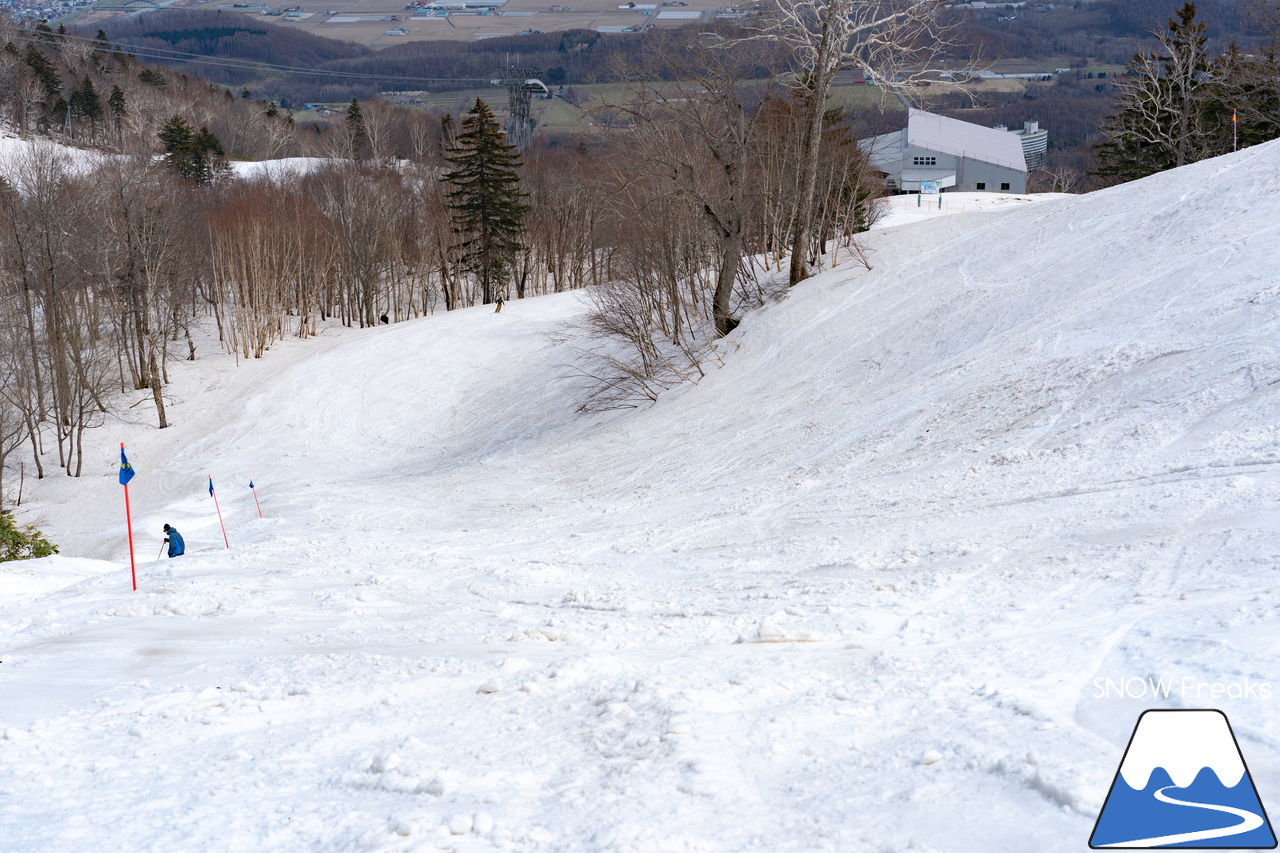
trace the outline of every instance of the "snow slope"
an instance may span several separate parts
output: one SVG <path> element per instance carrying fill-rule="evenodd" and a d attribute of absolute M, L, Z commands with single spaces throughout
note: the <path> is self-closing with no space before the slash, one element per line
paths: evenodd
<path fill-rule="evenodd" d="M 1083 850 L 1136 718 L 1147 707 L 1218 707 L 1227 712 L 1264 804 L 1280 790 L 1280 696 L 1256 687 L 1276 677 L 1280 500 L 1280 282 L 1272 264 L 1280 226 L 1269 202 L 1280 184 L 1280 147 L 1271 144 L 1093 195 L 934 219 L 869 234 L 873 271 L 850 265 L 812 279 L 738 328 L 720 369 L 643 410 L 580 417 L 556 332 L 582 309 L 573 293 L 363 331 L 334 329 L 241 364 L 215 354 L 174 365 L 173 429 L 154 431 L 145 403 L 96 437 L 99 463 L 86 481 L 43 480 L 34 507 L 66 554 L 118 566 L 52 592 L 0 583 L 0 835 L 12 850 L 311 851 L 1073 851 Z M 187 536 L 189 557 L 140 565 L 140 592 L 130 592 L 114 446 L 123 439 L 138 474 L 131 486 L 143 561 L 155 553 L 166 520 Z M 234 547 L 223 550 L 203 478 L 216 482 Z M 268 518 L 258 521 L 246 483 L 257 482 Z M 1167 698 L 1151 699 L 1144 678 L 1174 686 Z"/>

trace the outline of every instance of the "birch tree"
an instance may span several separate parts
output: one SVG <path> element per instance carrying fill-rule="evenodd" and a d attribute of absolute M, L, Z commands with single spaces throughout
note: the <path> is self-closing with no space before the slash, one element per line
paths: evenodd
<path fill-rule="evenodd" d="M 797 75 L 796 84 L 808 118 L 801 136 L 802 156 L 797 191 L 799 199 L 791 251 L 790 284 L 794 285 L 809 275 L 809 250 L 814 224 L 821 147 L 830 93 L 838 71 L 845 69 L 859 70 L 872 84 L 893 89 L 905 97 L 910 95 L 933 59 L 946 47 L 951 28 L 943 10 L 947 0 L 775 0 L 775 6 L 763 15 L 755 38 L 773 40 L 788 53 Z"/>

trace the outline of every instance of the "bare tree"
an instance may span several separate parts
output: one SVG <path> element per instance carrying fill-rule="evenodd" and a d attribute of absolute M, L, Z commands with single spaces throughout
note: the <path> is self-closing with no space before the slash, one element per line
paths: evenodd
<path fill-rule="evenodd" d="M 1128 75 L 1120 79 L 1115 113 L 1101 129 L 1106 140 L 1096 147 L 1099 163 L 1097 175 L 1129 180 L 1188 164 L 1221 152 L 1221 138 L 1216 138 L 1213 114 L 1217 107 L 1211 61 L 1206 51 L 1207 38 L 1204 24 L 1196 20 L 1196 6 L 1188 1 L 1169 22 L 1167 32 L 1153 34 L 1159 46 L 1156 53 L 1139 53 L 1130 60 Z"/>
<path fill-rule="evenodd" d="M 760 18 L 759 32 L 751 38 L 773 40 L 789 53 L 797 75 L 796 86 L 806 107 L 808 120 L 802 136 L 802 171 L 799 177 L 797 221 L 792 238 L 790 284 L 796 284 L 809 275 L 808 249 L 814 225 L 820 154 L 829 96 L 838 71 L 847 68 L 859 70 L 870 81 L 909 97 L 931 62 L 946 46 L 952 27 L 944 16 L 945 0 L 775 0 L 775 6 Z"/>
<path fill-rule="evenodd" d="M 22 344 L 22 330 L 19 323 L 5 322 L 0 328 L 0 512 L 4 512 L 7 498 L 4 488 L 5 474 L 10 458 L 27 438 L 30 401 L 27 394 L 29 383 L 26 373 L 28 366 L 20 355 Z M 18 316 L 18 306 L 11 304 L 11 294 L 2 294 L 0 298 L 0 316 L 7 320 Z"/>
<path fill-rule="evenodd" d="M 767 95 L 772 81 L 759 79 L 770 58 L 759 42 L 736 43 L 716 34 L 683 30 L 671 36 L 656 36 L 645 78 L 672 82 L 636 82 L 629 103 L 614 105 L 644 127 L 638 141 L 659 174 L 670 182 L 670 190 L 693 201 L 718 239 L 720 248 L 715 264 L 716 282 L 711 299 L 716 334 L 727 335 L 740 322 L 732 314 L 731 298 L 743 252 L 744 241 L 754 194 L 749 184 L 748 162 L 761 113 L 758 106 Z"/>

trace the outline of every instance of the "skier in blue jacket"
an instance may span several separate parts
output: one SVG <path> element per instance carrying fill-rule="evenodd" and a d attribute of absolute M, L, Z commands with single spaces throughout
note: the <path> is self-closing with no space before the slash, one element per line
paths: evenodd
<path fill-rule="evenodd" d="M 166 523 L 163 528 L 166 535 L 165 543 L 168 544 L 168 557 L 171 558 L 185 554 L 185 545 L 183 539 L 177 530 Z"/>

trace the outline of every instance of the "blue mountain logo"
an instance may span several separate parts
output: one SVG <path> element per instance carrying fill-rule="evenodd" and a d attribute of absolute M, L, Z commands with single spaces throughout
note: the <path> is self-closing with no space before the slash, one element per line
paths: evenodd
<path fill-rule="evenodd" d="M 1225 714 L 1217 710 L 1147 710 L 1139 718 L 1088 845 L 1093 849 L 1216 848 L 1245 849 L 1275 849 L 1277 841 Z"/>

